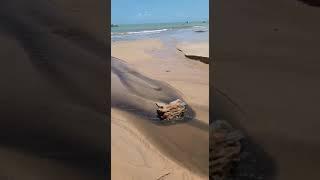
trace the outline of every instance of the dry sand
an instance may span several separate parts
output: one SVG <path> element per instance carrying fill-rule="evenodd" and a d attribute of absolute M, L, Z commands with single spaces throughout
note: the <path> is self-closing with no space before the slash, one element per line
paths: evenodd
<path fill-rule="evenodd" d="M 319 127 L 320 87 L 319 83 L 320 69 L 319 57 L 320 27 L 319 21 L 320 17 L 320 8 L 304 4 L 300 1 L 290 0 L 242 1 L 228 0 L 226 1 L 215 1 L 212 9 L 214 16 L 214 33 L 212 37 L 214 49 L 213 53 L 216 64 L 215 77 L 215 84 L 217 89 L 224 93 L 237 104 L 237 108 L 230 102 L 224 101 L 220 93 L 215 95 L 215 114 L 216 118 L 232 119 L 233 123 L 247 133 L 254 143 L 259 146 L 261 157 L 257 157 L 254 169 L 258 169 L 268 175 L 266 179 L 290 180 L 311 179 L 320 179 L 319 169 L 320 165 L 320 142 Z M 242 117 L 238 107 L 244 111 L 246 117 Z"/>
<path fill-rule="evenodd" d="M 159 40 L 153 39 L 148 40 L 112 42 L 112 56 L 117 57 L 112 59 L 112 177 L 115 179 L 156 179 L 162 175 L 167 174 L 165 179 L 208 179 L 208 121 L 209 123 L 208 114 L 208 90 L 209 76 L 208 65 L 185 58 L 183 54 L 175 49 L 175 47 L 163 43 Z M 156 121 L 156 108 L 153 102 L 168 102 L 176 99 L 180 98 L 186 101 L 190 107 L 187 116 L 192 120 L 182 123 L 165 125 L 161 124 Z"/>

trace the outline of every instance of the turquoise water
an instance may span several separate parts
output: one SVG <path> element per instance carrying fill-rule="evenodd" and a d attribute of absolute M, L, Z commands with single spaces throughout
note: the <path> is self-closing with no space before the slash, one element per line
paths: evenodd
<path fill-rule="evenodd" d="M 111 27 L 111 37 L 113 41 L 124 40 L 130 40 L 146 38 L 161 37 L 188 38 L 193 37 L 191 38 L 200 39 L 204 40 L 208 38 L 208 31 L 209 27 L 208 20 L 204 22 L 189 22 L 167 23 L 133 24 L 128 24 L 118 25 L 118 27 Z"/>
<path fill-rule="evenodd" d="M 173 23 L 169 23 L 145 24 L 129 24 L 119 25 L 119 27 L 111 27 L 111 32 L 117 34 L 126 33 L 130 33 L 146 31 L 159 30 L 172 30 L 177 29 L 190 28 L 200 26 L 207 27 L 207 29 L 209 25 L 207 21 L 205 22 L 191 22 L 187 23 L 185 22 Z"/>

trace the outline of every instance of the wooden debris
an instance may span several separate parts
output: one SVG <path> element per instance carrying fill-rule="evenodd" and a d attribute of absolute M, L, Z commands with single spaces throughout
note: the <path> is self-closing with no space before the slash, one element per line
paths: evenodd
<path fill-rule="evenodd" d="M 239 161 L 239 157 L 241 149 L 241 145 L 240 140 L 244 137 L 240 132 L 233 129 L 230 124 L 225 121 L 217 120 L 210 125 L 210 179 L 215 180 L 222 180 L 226 178 L 230 172 L 235 162 Z"/>
<path fill-rule="evenodd" d="M 158 107 L 157 111 L 158 117 L 162 120 L 169 121 L 183 118 L 186 111 L 186 103 L 179 99 L 178 99 L 174 101 L 173 101 L 168 104 L 162 103 L 156 103 L 157 107 Z"/>
<path fill-rule="evenodd" d="M 164 180 L 166 176 L 170 175 L 170 172 L 169 172 L 165 174 L 160 176 L 160 177 L 157 178 L 157 180 Z"/>

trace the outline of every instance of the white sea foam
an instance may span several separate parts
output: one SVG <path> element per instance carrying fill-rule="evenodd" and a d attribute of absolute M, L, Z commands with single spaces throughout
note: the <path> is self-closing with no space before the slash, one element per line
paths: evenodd
<path fill-rule="evenodd" d="M 136 34 L 137 35 L 142 34 L 140 35 L 145 34 L 153 34 L 160 33 L 166 31 L 168 31 L 168 29 L 161 29 L 159 30 L 146 30 L 140 31 L 124 32 L 112 32 L 111 34 L 112 36 L 127 35 L 132 35 Z"/>
<path fill-rule="evenodd" d="M 127 32 L 127 34 L 149 34 L 160 33 L 164 31 L 167 31 L 169 29 L 161 29 L 159 30 L 147 30 L 141 31 L 131 32 Z"/>

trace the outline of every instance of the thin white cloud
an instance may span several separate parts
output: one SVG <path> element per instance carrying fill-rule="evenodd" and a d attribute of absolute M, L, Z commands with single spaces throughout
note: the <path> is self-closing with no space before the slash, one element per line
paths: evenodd
<path fill-rule="evenodd" d="M 151 16 L 151 12 L 149 11 L 142 11 L 144 12 L 140 12 L 136 15 L 139 17 L 142 17 Z"/>

